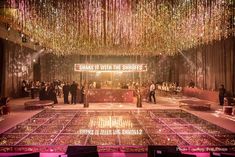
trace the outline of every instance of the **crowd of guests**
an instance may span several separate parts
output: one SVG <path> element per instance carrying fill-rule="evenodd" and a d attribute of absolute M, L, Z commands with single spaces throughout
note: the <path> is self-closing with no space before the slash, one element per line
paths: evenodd
<path fill-rule="evenodd" d="M 63 94 L 64 104 L 70 104 L 84 103 L 85 97 L 85 85 L 80 85 L 74 81 L 72 83 L 64 82 L 57 80 L 58 81 L 48 82 L 30 81 L 22 80 L 22 95 L 23 97 L 27 96 L 31 96 L 32 99 L 34 99 L 36 94 L 40 100 L 52 100 L 56 105 L 58 102 L 57 97 L 62 97 Z M 166 92 L 172 94 L 176 94 L 182 92 L 182 87 L 180 87 L 178 83 L 172 82 L 159 82 L 155 83 L 154 81 L 150 82 L 146 82 L 140 85 L 138 83 L 129 81 L 131 82 L 122 82 L 117 84 L 118 88 L 125 89 L 131 89 L 136 90 L 140 89 L 142 95 L 147 101 L 151 103 L 151 102 L 156 103 L 156 90 Z M 234 101 L 233 97 L 229 95 L 229 91 L 228 93 L 222 84 L 219 90 L 219 99 L 220 105 L 224 105 L 224 98 L 228 99 L 228 104 Z M 95 82 L 89 81 L 86 88 L 93 89 L 97 89 L 104 88 L 108 86 L 108 82 L 103 83 L 101 82 Z M 195 83 L 191 80 L 187 87 L 193 88 L 195 87 Z M 69 101 L 69 95 L 71 95 L 71 99 Z"/>
<path fill-rule="evenodd" d="M 136 82 L 134 82 L 129 80 L 129 81 L 122 82 L 122 81 L 119 82 L 115 81 L 117 82 L 107 81 L 89 81 L 88 84 L 89 84 L 88 88 L 91 89 L 102 89 L 100 88 L 104 89 L 109 88 L 124 89 L 135 89 L 136 87 L 136 86 L 140 85 Z"/>
<path fill-rule="evenodd" d="M 71 95 L 71 104 L 77 104 L 79 100 L 79 103 L 83 103 L 84 101 L 85 90 L 84 86 L 81 86 L 81 89 L 78 85 L 74 80 L 72 84 L 66 83 L 63 85 L 64 102 L 66 104 L 70 104 L 69 97 L 69 92 Z M 80 97 L 78 100 L 78 91 L 80 93 Z"/>
<path fill-rule="evenodd" d="M 78 91 L 81 90 L 81 91 L 84 90 L 84 87 L 79 88 L 78 84 L 75 82 L 71 83 L 71 84 L 64 82 L 58 80 L 53 82 L 45 82 L 33 81 L 29 81 L 23 80 L 22 83 L 22 95 L 23 97 L 31 95 L 31 98 L 34 99 L 36 94 L 37 96 L 38 94 L 39 100 L 50 100 L 54 101 L 54 105 L 58 103 L 57 96 L 60 97 L 63 95 L 65 104 L 69 104 L 71 102 L 71 104 L 76 104 L 78 100 L 77 99 Z M 69 99 L 69 94 L 71 94 L 71 100 L 70 102 Z M 81 101 L 83 101 L 83 96 L 81 96 Z M 83 93 L 85 92 L 80 92 Z"/>
<path fill-rule="evenodd" d="M 148 102 L 152 102 L 156 104 L 156 92 L 157 90 L 162 93 L 163 92 L 171 94 L 176 94 L 181 92 L 182 91 L 182 87 L 180 87 L 178 83 L 172 82 L 156 82 L 156 84 L 153 80 L 151 83 L 146 86 L 150 88 L 148 89 L 147 93 L 147 96 Z"/>
<path fill-rule="evenodd" d="M 63 95 L 64 100 L 64 104 L 70 104 L 84 103 L 85 99 L 85 85 L 80 85 L 74 81 L 72 83 L 64 82 L 58 80 L 51 82 L 43 82 L 35 81 L 23 80 L 22 83 L 22 97 L 26 97 L 30 96 L 33 100 L 35 97 L 39 97 L 40 100 L 52 100 L 56 105 L 58 102 L 57 97 L 62 97 Z M 104 82 L 99 82 L 89 81 L 87 85 L 88 90 L 89 89 L 94 89 L 109 88 L 112 86 L 108 81 Z M 139 84 L 135 82 L 128 81 L 126 82 L 121 82 L 116 84 L 118 85 L 113 88 L 126 89 L 137 89 L 139 86 Z M 69 101 L 69 96 L 71 96 L 71 98 Z"/>
<path fill-rule="evenodd" d="M 181 86 L 180 87 L 178 83 L 174 82 L 163 82 L 161 83 L 157 83 L 157 89 L 160 90 L 173 93 L 177 94 L 178 93 L 182 91 L 182 87 Z"/>
<path fill-rule="evenodd" d="M 57 98 L 57 94 L 55 88 L 56 85 L 53 83 L 47 84 L 43 82 L 42 81 L 41 86 L 39 90 L 39 99 L 42 100 L 50 100 L 54 101 L 54 104 L 57 104 L 58 102 Z"/>
<path fill-rule="evenodd" d="M 74 81 L 72 83 L 64 82 L 58 80 L 51 82 L 28 81 L 27 81 L 24 80 L 22 83 L 22 90 L 23 96 L 27 96 L 31 95 L 31 98 L 34 99 L 37 94 L 40 100 L 52 100 L 56 105 L 58 102 L 57 97 L 62 97 L 62 94 L 64 99 L 64 104 L 70 104 L 84 103 L 85 95 L 85 87 L 84 85 L 80 85 Z M 150 82 L 144 82 L 143 84 L 139 85 L 139 83 L 130 81 L 125 81 L 127 82 L 120 82 L 116 83 L 115 88 L 124 89 L 131 89 L 137 91 L 135 90 L 141 89 L 141 93 L 149 103 L 150 102 L 156 103 L 156 90 L 164 91 L 169 92 L 174 92 L 176 93 L 181 92 L 182 88 L 183 87 L 179 87 L 177 83 L 161 82 L 159 82 L 155 83 L 154 81 Z M 97 89 L 104 88 L 112 86 L 109 82 L 99 82 L 89 81 L 87 85 L 87 88 L 92 89 Z M 69 101 L 69 95 L 71 95 L 71 99 Z"/>

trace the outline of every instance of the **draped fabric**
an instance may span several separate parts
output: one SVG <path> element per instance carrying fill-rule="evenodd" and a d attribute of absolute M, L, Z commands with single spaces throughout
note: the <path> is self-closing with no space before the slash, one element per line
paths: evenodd
<path fill-rule="evenodd" d="M 75 73 L 73 70 L 74 63 L 86 63 L 84 62 L 93 63 L 144 63 L 148 64 L 148 72 L 140 74 L 139 73 L 133 74 L 127 74 L 130 75 L 127 79 L 134 79 L 143 83 L 153 80 L 157 82 L 178 82 L 180 86 L 186 87 L 191 80 L 193 80 L 198 88 L 211 91 L 217 91 L 221 83 L 224 84 L 226 89 L 234 94 L 235 94 L 235 36 L 219 41 L 215 41 L 212 43 L 193 48 L 174 56 L 169 56 L 159 55 L 155 57 L 145 57 L 137 56 L 131 57 L 121 56 L 117 57 L 109 56 L 104 57 L 102 56 L 81 56 L 77 55 L 71 56 L 57 56 L 50 54 L 45 54 L 40 57 L 41 75 L 41 81 L 52 81 L 55 79 L 67 80 L 68 81 L 85 79 L 83 73 Z M 24 79 L 33 80 L 33 51 L 31 50 L 5 40 L 1 40 L 1 45 L 4 45 L 1 51 L 1 56 L 3 59 L 4 64 L 1 64 L 2 72 L 2 76 L 1 83 L 2 87 L 1 94 L 9 96 L 18 96 L 20 95 L 19 91 L 21 86 L 20 82 Z M 88 76 L 91 80 L 95 74 L 89 74 Z M 125 77 L 124 73 L 122 76 Z"/>
<path fill-rule="evenodd" d="M 3 54 L 4 49 L 4 45 L 3 40 L 0 39 L 0 95 L 1 97 L 4 88 L 4 84 L 3 86 L 2 82 L 4 78 L 3 73 L 4 72 L 3 68 L 4 62 L 3 63 L 4 52 Z"/>
<path fill-rule="evenodd" d="M 28 80 L 33 80 L 33 73 L 32 64 L 33 66 L 32 59 L 33 55 L 33 50 L 26 48 L 6 40 L 1 40 L 2 45 L 3 43 L 3 48 L 1 52 L 1 53 L 5 54 L 1 56 L 3 60 L 2 75 L 1 73 L 2 79 L 1 83 L 3 87 L 2 86 L 1 95 L 6 96 L 15 97 L 19 97 L 21 93 L 20 94 L 21 88 L 21 83 L 23 79 Z"/>
<path fill-rule="evenodd" d="M 210 44 L 200 46 L 183 52 L 176 56 L 171 57 L 159 56 L 157 58 L 157 72 L 156 79 L 162 81 L 174 82 L 178 82 L 180 86 L 187 86 L 191 79 L 193 80 L 198 88 L 212 91 L 216 90 L 217 91 L 220 85 L 220 84 L 224 84 L 226 89 L 234 94 L 235 92 L 235 38 L 234 36 L 227 39 L 224 39 L 220 41 L 215 41 Z"/>

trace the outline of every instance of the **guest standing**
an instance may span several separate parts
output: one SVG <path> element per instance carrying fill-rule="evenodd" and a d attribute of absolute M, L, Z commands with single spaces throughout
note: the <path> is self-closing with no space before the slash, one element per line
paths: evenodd
<path fill-rule="evenodd" d="M 84 103 L 85 93 L 85 89 L 84 85 L 82 85 L 81 90 L 81 98 L 80 103 Z"/>
<path fill-rule="evenodd" d="M 46 87 L 43 85 L 42 85 L 39 91 L 39 100 L 47 100 L 47 96 Z"/>
<path fill-rule="evenodd" d="M 54 101 L 54 104 L 58 104 L 57 96 L 56 93 L 55 88 L 51 85 L 48 90 L 48 94 L 49 100 L 50 100 Z"/>
<path fill-rule="evenodd" d="M 78 86 L 74 80 L 71 86 L 70 85 L 71 99 L 71 104 L 76 104 L 77 102 L 77 88 Z"/>
<path fill-rule="evenodd" d="M 25 85 L 27 85 L 25 80 L 23 80 L 22 83 L 22 96 L 25 97 L 26 97 L 28 93 L 27 92 L 27 86 Z"/>
<path fill-rule="evenodd" d="M 68 83 L 65 83 L 63 87 L 64 103 L 65 104 L 69 104 L 68 96 L 69 96 L 70 87 Z"/>
<path fill-rule="evenodd" d="M 35 84 L 36 83 L 32 82 L 31 87 L 31 99 L 34 99 L 35 97 Z"/>
<path fill-rule="evenodd" d="M 223 84 L 222 83 L 219 89 L 219 101 L 221 106 L 223 106 L 224 102 L 224 98 L 226 93 L 226 89 L 225 89 Z"/>
<path fill-rule="evenodd" d="M 149 101 L 152 102 L 152 96 L 154 100 L 155 105 L 156 103 L 155 93 L 156 87 L 153 81 L 152 80 L 152 84 L 150 86 L 150 90 L 149 88 L 150 92 L 149 97 Z"/>

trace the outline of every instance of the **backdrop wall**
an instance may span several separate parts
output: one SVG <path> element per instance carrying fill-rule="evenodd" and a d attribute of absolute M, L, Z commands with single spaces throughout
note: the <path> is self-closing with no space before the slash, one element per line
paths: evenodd
<path fill-rule="evenodd" d="M 223 39 L 220 41 L 215 41 L 209 44 L 200 46 L 183 52 L 176 56 L 171 57 L 159 56 L 157 58 L 157 74 L 156 79 L 160 81 L 177 82 L 182 86 L 187 86 L 191 79 L 193 80 L 198 88 L 209 90 L 219 90 L 220 84 L 224 84 L 226 89 L 231 92 L 235 93 L 235 37 L 231 37 L 227 39 Z"/>
<path fill-rule="evenodd" d="M 151 81 L 153 80 L 157 82 L 178 82 L 180 86 L 187 86 L 191 79 L 193 80 L 198 88 L 209 90 L 218 90 L 220 84 L 224 84 L 227 90 L 235 94 L 235 37 L 230 37 L 230 38 L 204 45 L 188 50 L 174 56 L 165 56 L 163 55 L 147 57 L 141 56 L 121 56 L 117 57 L 111 56 L 82 56 L 78 55 L 62 56 L 57 56 L 50 54 L 41 54 L 40 58 L 33 62 L 35 52 L 32 50 L 2 39 L 0 39 L 0 55 L 2 63 L 1 64 L 1 95 L 12 96 L 16 97 L 20 95 L 21 82 L 23 79 L 28 80 L 34 80 L 34 75 L 33 70 L 37 69 L 41 75 L 37 75 L 37 80 L 46 81 L 51 81 L 57 79 L 71 81 L 84 79 L 85 75 L 83 74 L 74 72 L 73 67 L 74 63 L 86 63 L 84 62 L 93 63 L 148 63 L 148 72 L 139 75 L 138 73 L 132 75 L 130 78 L 134 78 L 137 80 L 141 80 L 142 83 Z M 92 75 L 88 75 L 90 80 L 92 79 Z M 33 68 L 36 63 L 37 68 Z"/>
<path fill-rule="evenodd" d="M 2 66 L 2 70 L 1 77 L 2 77 L 1 82 L 2 87 L 1 91 L 1 95 L 5 96 L 18 97 L 21 95 L 21 83 L 23 79 L 28 80 L 32 80 L 33 78 L 33 71 L 32 67 L 33 63 L 33 50 L 26 48 L 6 40 L 0 39 L 2 47 L 0 51 L 2 55 L 0 55 L 1 59 L 3 62 Z"/>

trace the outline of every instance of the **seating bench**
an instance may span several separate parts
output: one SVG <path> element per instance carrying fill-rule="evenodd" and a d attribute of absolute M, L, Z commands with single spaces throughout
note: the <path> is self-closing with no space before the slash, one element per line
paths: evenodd
<path fill-rule="evenodd" d="M 210 110 L 210 108 L 211 104 L 208 102 L 200 100 L 182 100 L 180 101 L 179 102 L 179 107 L 183 107 L 184 106 L 188 107 L 192 109 L 199 110 Z"/>
<path fill-rule="evenodd" d="M 54 104 L 54 102 L 50 100 L 42 100 L 40 101 L 28 101 L 24 103 L 24 106 L 26 110 L 42 109 L 45 107 L 51 106 L 52 108 Z"/>

